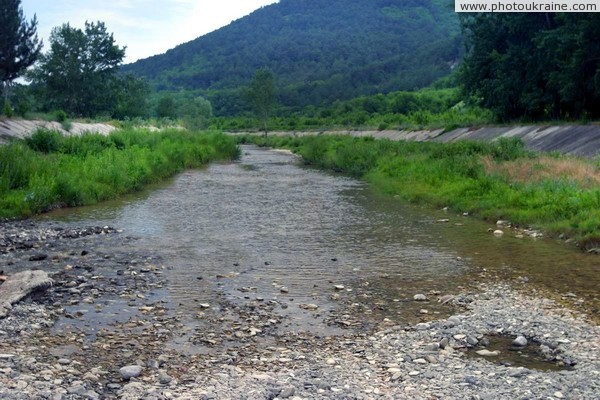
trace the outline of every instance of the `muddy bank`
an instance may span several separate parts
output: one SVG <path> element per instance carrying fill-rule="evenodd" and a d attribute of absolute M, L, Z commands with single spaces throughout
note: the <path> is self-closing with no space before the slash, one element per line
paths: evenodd
<path fill-rule="evenodd" d="M 600 125 L 562 125 L 560 126 L 521 126 L 481 127 L 459 128 L 446 132 L 442 129 L 432 130 L 406 131 L 388 130 L 375 131 L 371 130 L 346 130 L 303 132 L 271 132 L 270 135 L 291 135 L 295 136 L 333 134 L 348 135 L 358 137 L 368 136 L 379 139 L 425 141 L 448 142 L 459 140 L 478 140 L 489 141 L 504 137 L 517 137 L 522 139 L 527 148 L 535 151 L 546 152 L 555 152 L 585 157 L 596 157 L 600 152 Z M 244 133 L 230 133 L 235 135 Z"/>
<path fill-rule="evenodd" d="M 182 307 L 169 301 L 168 284 L 174 277 L 167 258 L 137 250 L 137 238 L 112 227 L 68 227 L 53 223 L 20 222 L 0 224 L 0 252 L 4 273 L 39 267 L 50 272 L 56 284 L 16 305 L 9 316 L 0 322 L 0 397 L 8 399 L 98 399 L 102 398 L 143 399 L 286 399 L 411 399 L 490 399 L 511 397 L 593 399 L 600 395 L 600 329 L 586 322 L 581 315 L 560 307 L 551 301 L 535 297 L 535 289 L 522 279 L 509 284 L 482 284 L 472 290 L 447 294 L 428 291 L 407 299 L 423 311 L 421 322 L 407 324 L 383 313 L 371 313 L 380 305 L 369 285 L 359 282 L 344 286 L 332 285 L 329 290 L 336 307 L 323 310 L 318 302 L 286 305 L 302 309 L 320 324 L 336 326 L 335 333 L 321 334 L 289 325 L 283 302 L 255 296 L 250 288 L 234 303 L 224 295 L 209 304 L 199 303 Z M 494 345 L 500 335 L 512 340 L 522 335 L 526 345 L 497 350 Z M 214 279 L 236 280 L 236 276 L 223 275 Z M 198 326 L 187 324 L 190 317 L 202 323 Z"/>

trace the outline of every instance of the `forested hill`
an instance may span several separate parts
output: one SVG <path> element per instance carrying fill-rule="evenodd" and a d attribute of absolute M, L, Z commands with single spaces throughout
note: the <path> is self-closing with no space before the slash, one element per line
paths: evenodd
<path fill-rule="evenodd" d="M 165 53 L 125 66 L 124 70 L 147 78 L 160 90 L 188 89 L 199 90 L 210 98 L 218 113 L 236 113 L 241 106 L 239 89 L 248 84 L 257 69 L 267 67 L 276 75 L 280 101 L 287 106 L 304 106 L 375 93 L 419 88 L 450 72 L 451 66 L 458 60 L 461 49 L 459 23 L 450 0 L 280 0 L 280 2 L 263 8 L 216 31 L 174 48 Z"/>

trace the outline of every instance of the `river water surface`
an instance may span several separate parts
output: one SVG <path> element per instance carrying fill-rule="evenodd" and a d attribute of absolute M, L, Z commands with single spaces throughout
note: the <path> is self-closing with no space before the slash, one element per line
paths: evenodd
<path fill-rule="evenodd" d="M 196 313 L 201 303 L 215 304 L 218 296 L 232 302 L 249 300 L 274 301 L 287 304 L 278 311 L 289 319 L 286 329 L 313 330 L 334 333 L 336 329 L 322 325 L 319 318 L 336 309 L 334 285 L 344 285 L 343 294 L 360 296 L 370 304 L 361 309 L 365 318 L 387 318 L 398 323 L 439 317 L 452 311 L 436 302 L 422 303 L 411 301 L 415 294 L 424 293 L 435 301 L 437 295 L 452 294 L 474 287 L 474 282 L 501 279 L 523 282 L 530 287 L 558 297 L 568 294 L 589 312 L 597 314 L 600 259 L 555 241 L 516 237 L 509 231 L 500 239 L 487 232 L 491 225 L 470 218 L 405 204 L 397 199 L 378 195 L 360 181 L 303 167 L 297 157 L 285 152 L 245 146 L 239 162 L 212 165 L 205 169 L 184 172 L 169 182 L 115 202 L 51 213 L 42 218 L 73 225 L 110 225 L 138 238 L 136 246 L 159 254 L 170 269 L 169 284 L 162 294 L 175 311 L 182 315 Z M 318 314 L 301 308 L 299 304 L 315 304 L 319 306 Z"/>

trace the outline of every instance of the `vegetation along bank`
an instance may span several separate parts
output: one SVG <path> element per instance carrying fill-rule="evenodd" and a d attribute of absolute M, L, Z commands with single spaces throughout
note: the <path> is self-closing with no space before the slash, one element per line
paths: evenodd
<path fill-rule="evenodd" d="M 81 136 L 64 136 L 55 131 L 40 129 L 28 138 L 13 140 L 7 145 L 0 146 L 0 218 L 13 217 L 25 217 L 59 207 L 87 205 L 114 198 L 126 193 L 142 189 L 144 185 L 161 180 L 185 169 L 198 167 L 217 159 L 235 159 L 238 155 L 238 149 L 233 139 L 218 133 L 194 133 L 178 130 L 165 130 L 157 132 L 129 129 L 116 131 L 107 136 L 100 134 L 85 134 Z"/>
<path fill-rule="evenodd" d="M 243 136 L 237 140 L 290 149 L 301 155 L 307 164 L 357 177 L 365 180 L 384 193 L 398 196 L 409 201 L 423 203 L 477 216 L 489 221 L 506 220 L 519 227 L 541 229 L 551 236 L 574 239 L 581 248 L 590 251 L 600 247 L 600 174 L 598 162 L 570 157 L 553 153 L 541 154 L 526 150 L 521 139 L 502 138 L 495 142 L 462 141 L 447 143 L 376 140 L 370 137 L 359 138 L 337 135 L 296 137 L 284 136 L 273 137 Z"/>

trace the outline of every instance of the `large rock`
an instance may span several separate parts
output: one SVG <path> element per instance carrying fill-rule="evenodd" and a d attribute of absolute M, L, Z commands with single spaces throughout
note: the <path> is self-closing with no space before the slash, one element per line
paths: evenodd
<path fill-rule="evenodd" d="M 0 318 L 6 317 L 12 308 L 11 306 L 24 298 L 34 291 L 47 289 L 49 287 L 53 285 L 53 281 L 46 272 L 39 270 L 28 270 L 9 276 L 5 282 L 0 287 Z"/>

